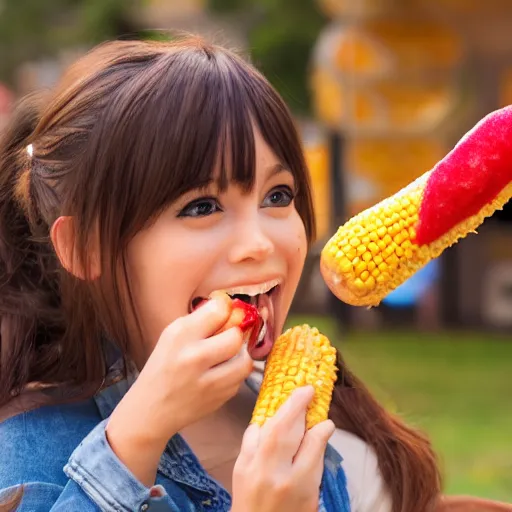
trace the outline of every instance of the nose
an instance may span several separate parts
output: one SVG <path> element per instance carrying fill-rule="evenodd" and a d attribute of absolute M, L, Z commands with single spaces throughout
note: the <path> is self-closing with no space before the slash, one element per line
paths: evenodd
<path fill-rule="evenodd" d="M 237 263 L 251 261 L 263 261 L 274 252 L 275 248 L 273 240 L 265 231 L 261 222 L 256 217 L 250 220 L 246 217 L 244 221 L 239 223 L 234 229 L 232 239 L 229 255 L 229 259 L 231 263 Z"/>

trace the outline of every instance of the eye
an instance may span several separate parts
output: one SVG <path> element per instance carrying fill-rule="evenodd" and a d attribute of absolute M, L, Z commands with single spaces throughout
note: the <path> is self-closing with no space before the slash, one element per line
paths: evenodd
<path fill-rule="evenodd" d="M 281 186 L 275 188 L 268 194 L 264 200 L 263 205 L 265 207 L 285 207 L 289 206 L 295 197 L 293 192 L 290 187 L 286 186 Z"/>
<path fill-rule="evenodd" d="M 194 218 L 201 217 L 205 217 L 221 211 L 220 206 L 218 202 L 215 198 L 201 198 L 191 202 L 187 205 L 179 212 L 178 217 L 190 217 Z"/>

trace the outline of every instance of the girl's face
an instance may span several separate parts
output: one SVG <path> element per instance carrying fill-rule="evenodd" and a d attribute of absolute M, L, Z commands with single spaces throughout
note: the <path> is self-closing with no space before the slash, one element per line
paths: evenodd
<path fill-rule="evenodd" d="M 127 257 L 132 295 L 144 338 L 144 346 L 134 349 L 144 361 L 148 358 L 165 327 L 176 319 L 191 312 L 200 300 L 216 290 L 224 290 L 231 294 L 243 295 L 244 300 L 254 301 L 266 323 L 266 333 L 251 355 L 256 359 L 264 359 L 268 354 L 275 337 L 280 334 L 301 274 L 307 250 L 307 243 L 304 225 L 294 205 L 295 182 L 291 172 L 284 168 L 259 133 L 255 131 L 256 167 L 255 185 L 250 192 L 245 192 L 233 182 L 220 194 L 215 183 L 205 189 L 189 191 L 174 203 L 149 227 L 136 235 L 128 247 Z"/>

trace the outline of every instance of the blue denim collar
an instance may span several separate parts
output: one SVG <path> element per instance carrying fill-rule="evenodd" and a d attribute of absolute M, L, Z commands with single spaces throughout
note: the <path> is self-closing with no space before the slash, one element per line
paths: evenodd
<path fill-rule="evenodd" d="M 226 490 L 208 475 L 189 446 L 180 434 L 176 434 L 169 441 L 159 464 L 159 472 L 166 477 L 203 493 L 213 500 L 229 503 L 230 497 Z M 122 362 L 118 360 L 111 368 L 109 374 L 114 383 L 97 394 L 94 398 L 100 414 L 103 419 L 108 418 L 136 379 L 137 373 L 133 372 L 126 378 L 122 378 Z M 335 474 L 345 478 L 343 473 L 339 469 L 344 458 L 332 446 L 328 445 L 325 456 L 325 466 L 324 487 L 332 488 L 337 493 L 347 493 L 342 482 L 328 484 L 326 479 L 332 478 Z M 245 381 L 247 385 L 256 395 L 260 389 L 262 377 L 261 373 L 255 372 Z M 336 510 L 331 508 L 333 502 L 340 504 L 347 500 L 342 500 L 341 494 L 331 501 L 329 494 L 324 491 L 320 510 Z M 331 502 L 329 507 L 323 502 L 325 498 Z M 336 487 L 341 487 L 339 491 Z"/>

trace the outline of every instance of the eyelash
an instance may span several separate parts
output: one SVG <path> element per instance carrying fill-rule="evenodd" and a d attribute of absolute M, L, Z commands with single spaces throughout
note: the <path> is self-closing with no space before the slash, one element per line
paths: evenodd
<path fill-rule="evenodd" d="M 216 197 L 203 197 L 193 201 L 188 204 L 179 212 L 178 217 L 186 217 L 197 218 L 204 217 L 223 211 Z M 289 206 L 295 197 L 295 194 L 289 186 L 278 186 L 273 189 L 266 197 L 264 201 L 268 198 L 278 193 L 282 193 L 287 204 L 276 205 L 278 204 L 272 204 L 264 206 L 265 208 L 272 207 L 281 208 Z M 193 210 L 206 205 L 212 207 L 212 209 L 202 213 L 198 212 L 192 213 Z"/>

